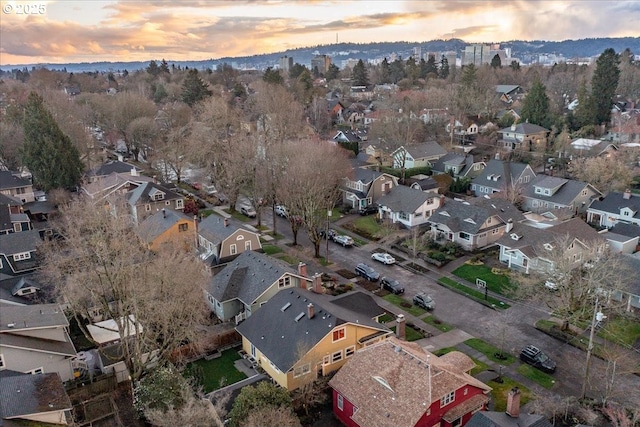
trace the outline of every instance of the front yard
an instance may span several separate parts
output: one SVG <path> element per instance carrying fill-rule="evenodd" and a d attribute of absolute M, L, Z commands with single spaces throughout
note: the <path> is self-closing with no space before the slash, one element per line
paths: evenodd
<path fill-rule="evenodd" d="M 495 274 L 490 267 L 483 264 L 481 265 L 464 264 L 455 270 L 454 269 L 453 274 L 464 279 L 473 284 L 475 284 L 477 279 L 484 280 L 489 290 L 495 293 L 508 296 L 514 288 L 513 284 L 511 284 L 508 274 Z"/>

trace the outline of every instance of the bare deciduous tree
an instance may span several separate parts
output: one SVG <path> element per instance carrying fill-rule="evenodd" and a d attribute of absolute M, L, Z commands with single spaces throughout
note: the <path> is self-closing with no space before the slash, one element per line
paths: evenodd
<path fill-rule="evenodd" d="M 596 157 L 575 159 L 571 165 L 571 173 L 576 179 L 590 183 L 601 192 L 606 193 L 613 191 L 623 191 L 628 187 L 632 180 L 631 170 L 625 163 L 628 157 L 626 153 L 614 153 L 609 156 L 600 156 Z"/>
<path fill-rule="evenodd" d="M 76 201 L 61 209 L 61 215 L 53 225 L 62 237 L 47 242 L 43 247 L 44 264 L 42 274 L 57 286 L 62 300 L 69 306 L 86 336 L 91 339 L 82 319 L 92 319 L 97 310 L 106 318 L 116 320 L 121 343 L 122 356 L 132 378 L 137 380 L 152 363 L 165 361 L 180 344 L 186 341 L 195 341 L 197 326 L 203 323 L 206 310 L 201 290 L 206 280 L 206 276 L 196 258 L 181 246 L 174 248 L 167 246 L 158 254 L 150 253 L 135 233 L 128 215 L 112 216 L 109 210 L 82 201 Z M 155 357 L 148 356 L 152 351 Z"/>
<path fill-rule="evenodd" d="M 278 407 L 272 406 L 263 406 L 255 409 L 250 413 L 245 421 L 240 425 L 243 427 L 258 427 L 269 426 L 292 427 L 300 427 L 301 425 L 300 421 L 291 408 L 283 406 Z"/>

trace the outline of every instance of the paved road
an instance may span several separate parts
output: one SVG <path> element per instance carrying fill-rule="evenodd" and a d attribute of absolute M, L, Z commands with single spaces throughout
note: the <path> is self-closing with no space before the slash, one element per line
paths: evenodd
<path fill-rule="evenodd" d="M 557 362 L 556 383 L 551 390 L 546 390 L 517 373 L 518 362 L 504 369 L 505 373 L 523 383 L 539 394 L 548 394 L 560 396 L 580 396 L 584 374 L 585 352 L 562 342 L 536 329 L 533 324 L 538 320 L 549 318 L 549 312 L 543 304 L 509 302 L 512 308 L 502 311 L 496 311 L 437 284 L 436 279 L 447 274 L 447 268 L 435 269 L 425 274 L 417 274 L 399 265 L 386 266 L 370 259 L 371 253 L 383 249 L 393 254 L 403 264 L 408 262 L 406 255 L 393 251 L 387 246 L 372 242 L 361 247 L 345 248 L 333 242 L 329 242 L 329 259 L 332 265 L 326 269 L 309 258 L 310 272 L 322 271 L 335 272 L 341 269 L 352 271 L 358 262 L 368 263 L 384 276 L 389 276 L 405 284 L 405 296 L 409 301 L 417 292 L 426 292 L 432 295 L 437 304 L 434 316 L 459 330 L 448 336 L 422 340 L 419 343 L 429 350 L 434 350 L 444 345 L 455 345 L 466 351 L 473 351 L 460 343 L 470 336 L 478 337 L 514 355 L 519 354 L 520 349 L 529 344 L 536 344 Z M 612 394 L 612 399 L 634 407 L 640 407 L 640 377 L 622 372 L 618 367 Z M 609 375 L 610 382 L 613 365 L 592 356 L 591 370 L 593 374 L 589 396 L 601 397 L 606 384 L 605 375 Z M 303 230 L 298 235 L 299 249 L 295 254 L 313 254 L 310 241 Z M 284 243 L 292 241 L 291 231 L 286 219 L 277 217 L 277 229 L 284 237 Z M 436 334 L 442 334 L 434 328 L 407 314 L 407 318 Z M 400 309 L 379 297 L 379 304 L 397 314 Z M 269 209 L 263 212 L 263 225 L 269 225 L 272 220 Z M 474 355 L 498 370 L 498 366 L 479 353 Z M 321 255 L 325 255 L 325 242 L 321 246 Z M 337 229 L 344 218 L 331 226 Z"/>

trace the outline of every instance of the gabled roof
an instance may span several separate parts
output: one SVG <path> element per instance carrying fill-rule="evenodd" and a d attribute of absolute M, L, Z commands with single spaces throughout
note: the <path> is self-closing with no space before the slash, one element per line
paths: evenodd
<path fill-rule="evenodd" d="M 77 354 L 74 346 L 69 337 L 67 341 L 61 341 L 38 338 L 24 335 L 13 334 L 3 331 L 6 333 L 0 333 L 0 344 L 3 346 L 24 349 L 30 351 L 35 351 L 55 354 L 73 358 Z M 21 306 L 25 308 L 30 306 Z"/>
<path fill-rule="evenodd" d="M 332 297 L 316 294 L 308 290 L 297 288 L 281 290 L 264 305 L 235 329 L 254 345 L 282 372 L 288 372 L 301 357 L 300 349 L 310 350 L 337 326 L 348 323 L 352 323 L 369 327 L 378 331 L 388 332 L 388 328 L 376 322 L 367 314 L 349 310 L 331 302 Z M 313 304 L 315 313 L 312 319 L 307 316 L 309 302 Z"/>
<path fill-rule="evenodd" d="M 13 174 L 11 171 L 0 171 L 0 190 L 21 188 L 23 187 L 27 187 L 32 185 L 30 181 Z"/>
<path fill-rule="evenodd" d="M 142 240 L 147 243 L 152 243 L 157 238 L 174 226 L 176 224 L 186 221 L 192 223 L 193 219 L 180 211 L 177 211 L 173 209 L 163 209 L 148 217 L 138 226 L 138 233 Z"/>
<path fill-rule="evenodd" d="M 492 159 L 487 162 L 485 167 L 479 175 L 471 181 L 473 183 L 479 185 L 498 189 L 503 188 L 508 188 L 511 182 L 516 181 L 525 171 L 530 166 L 524 163 L 519 163 Z M 493 177 L 498 179 L 488 179 L 488 177 Z M 535 177 L 535 172 L 533 174 Z"/>
<path fill-rule="evenodd" d="M 400 185 L 393 188 L 385 195 L 380 198 L 378 202 L 379 205 L 384 206 L 395 212 L 413 213 L 429 199 L 434 197 L 434 195 L 423 191 Z"/>
<path fill-rule="evenodd" d="M 534 124 L 524 122 L 526 123 L 519 123 L 507 128 L 502 129 L 497 133 L 515 133 L 521 135 L 525 135 L 534 134 L 542 132 L 550 132 L 549 130 L 541 126 Z"/>
<path fill-rule="evenodd" d="M 446 170 L 446 166 L 461 166 L 460 170 L 458 170 L 457 175 L 461 175 L 463 171 L 468 170 L 474 163 L 474 159 L 472 155 L 464 155 L 456 153 L 447 153 L 446 155 L 437 160 L 434 164 L 432 168 L 435 171 L 444 173 Z"/>
<path fill-rule="evenodd" d="M 602 194 L 588 183 L 579 181 L 544 175 L 537 175 L 523 190 L 522 196 L 533 199 L 543 200 L 562 205 L 570 205 L 581 193 L 584 189 L 590 187 L 596 195 Z M 552 194 L 548 195 L 540 194 L 535 192 L 535 187 L 552 190 Z"/>
<path fill-rule="evenodd" d="M 496 85 L 495 88 L 496 92 L 502 94 L 504 93 L 509 94 L 519 89 L 521 87 L 518 85 Z"/>
<path fill-rule="evenodd" d="M 361 313 L 371 319 L 384 315 L 387 312 L 379 306 L 372 297 L 372 296 L 359 291 L 349 292 L 338 296 L 331 300 L 332 303 L 337 306 L 354 312 Z"/>
<path fill-rule="evenodd" d="M 133 190 L 127 193 L 126 196 L 127 201 L 132 207 L 140 204 L 156 202 L 151 199 L 151 195 L 159 192 L 164 193 L 164 200 L 173 200 L 182 198 L 182 196 L 166 187 L 162 185 L 152 182 L 145 182 Z"/>
<path fill-rule="evenodd" d="M 225 225 L 225 220 L 217 215 L 211 215 L 198 223 L 198 234 L 213 244 L 219 244 L 239 230 L 245 233 L 249 233 L 257 235 L 255 232 L 242 228 L 231 225 L 227 220 L 227 225 Z"/>
<path fill-rule="evenodd" d="M 106 176 L 101 177 L 94 182 L 82 186 L 83 191 L 90 196 L 93 197 L 101 193 L 106 193 L 112 190 L 118 189 L 128 183 L 139 185 L 144 182 L 148 182 L 153 181 L 153 178 L 141 175 L 137 176 L 132 176 L 128 174 L 121 174 L 114 172 Z"/>
<path fill-rule="evenodd" d="M 440 145 L 435 141 L 427 141 L 425 142 L 407 146 L 400 147 L 397 151 L 403 149 L 407 151 L 414 159 L 420 159 L 424 158 L 437 157 L 439 158 L 447 154 L 447 151 Z"/>
<path fill-rule="evenodd" d="M 7 195 L 3 194 L 0 194 L 0 206 L 20 206 L 24 205 L 24 202 L 12 196 Z"/>
<path fill-rule="evenodd" d="M 589 208 L 609 213 L 620 214 L 620 210 L 627 207 L 636 212 L 633 218 L 640 218 L 640 196 L 631 193 L 629 197 L 625 199 L 625 193 L 616 192 L 612 192 L 598 199 L 593 200 Z"/>
<path fill-rule="evenodd" d="M 0 301 L 11 304 L 22 305 L 30 304 L 34 294 L 18 295 L 16 294 L 21 288 L 32 287 L 39 289 L 42 287 L 40 283 L 36 282 L 32 274 L 24 274 L 17 276 L 13 276 L 6 278 L 0 278 Z"/>
<path fill-rule="evenodd" d="M 23 330 L 48 328 L 65 327 L 69 325 L 68 321 L 63 311 L 58 304 L 43 304 L 24 306 L 20 306 L 5 304 L 0 304 L 0 332 L 7 332 Z M 9 327 L 10 323 L 14 325 Z"/>
<path fill-rule="evenodd" d="M 42 239 L 39 230 L 28 230 L 19 232 L 0 235 L 0 254 L 10 255 L 18 253 L 35 251 L 38 245 L 42 243 Z"/>
<path fill-rule="evenodd" d="M 4 370 L 0 372 L 0 419 L 19 419 L 26 416 L 44 413 L 71 410 L 72 405 L 58 373 L 46 373 L 35 375 L 27 374 L 14 371 Z"/>
<path fill-rule="evenodd" d="M 354 131 L 350 130 L 339 130 L 333 138 L 333 140 L 337 141 L 346 139 L 348 143 L 349 142 L 359 142 L 361 139 L 359 135 Z"/>
<path fill-rule="evenodd" d="M 328 384 L 358 408 L 352 418 L 358 425 L 370 427 L 403 426 L 415 426 L 433 402 L 437 402 L 449 393 L 467 385 L 480 389 L 484 393 L 488 393 L 491 388 L 464 372 L 473 361 L 465 361 L 462 366 L 452 365 L 451 361 L 461 361 L 469 356 L 461 354 L 457 357 L 440 358 L 413 343 L 398 340 L 394 337 L 379 343 L 368 346 L 358 351 L 354 355 L 336 374 Z M 483 394 L 474 397 L 476 406 L 468 411 L 475 409 L 488 401 L 488 396 Z M 459 405 L 452 405 L 452 411 Z"/>
<path fill-rule="evenodd" d="M 87 177 L 100 177 L 110 175 L 111 173 L 126 174 L 131 174 L 132 170 L 140 171 L 132 164 L 116 160 L 112 160 L 97 167 L 87 172 Z"/>
<path fill-rule="evenodd" d="M 430 222 L 437 224 L 445 224 L 452 232 L 465 232 L 469 234 L 476 234 L 480 231 L 483 224 L 487 219 L 493 216 L 498 216 L 503 223 L 491 225 L 496 226 L 506 224 L 510 219 L 513 222 L 518 222 L 524 219 L 524 215 L 512 204 L 506 200 L 498 198 L 490 199 L 482 197 L 478 197 L 470 200 L 469 202 L 447 199 L 444 205 L 435 210 L 430 218 Z"/>
<path fill-rule="evenodd" d="M 211 279 L 206 290 L 218 301 L 222 302 L 237 299 L 248 305 L 253 303 L 260 295 L 286 273 L 297 274 L 293 269 L 286 267 L 273 258 L 263 254 L 252 251 L 244 251 Z"/>
<path fill-rule="evenodd" d="M 487 411 L 478 411 L 473 415 L 465 425 L 465 427 L 553 427 L 549 420 L 542 415 L 525 413 L 523 410 L 518 417 L 512 417 L 505 412 Z"/>

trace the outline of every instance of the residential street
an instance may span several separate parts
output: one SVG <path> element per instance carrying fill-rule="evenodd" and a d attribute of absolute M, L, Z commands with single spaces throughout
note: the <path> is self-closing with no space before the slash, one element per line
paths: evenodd
<path fill-rule="evenodd" d="M 285 237 L 277 243 L 293 256 L 307 262 L 309 273 L 326 272 L 338 277 L 342 283 L 349 281 L 337 275 L 337 271 L 344 269 L 352 271 L 359 262 L 367 263 L 381 274 L 398 280 L 406 287 L 404 296 L 409 302 L 416 293 L 425 292 L 433 296 L 437 306 L 433 315 L 443 322 L 456 327 L 454 331 L 444 333 L 405 312 L 406 319 L 432 333 L 433 337 L 418 341 L 425 349 L 433 351 L 446 346 L 455 346 L 493 367 L 497 372 L 501 368 L 481 354 L 461 343 L 470 337 L 480 338 L 517 356 L 522 348 L 529 344 L 538 346 L 557 362 L 558 367 L 554 376 L 557 382 L 549 391 L 517 373 L 519 361 L 502 369 L 503 373 L 527 386 L 538 394 L 548 394 L 563 397 L 580 395 L 584 376 L 585 352 L 558 340 L 536 329 L 533 324 L 540 319 L 548 319 L 550 315 L 546 307 L 541 304 L 508 302 L 512 307 L 504 311 L 494 310 L 437 284 L 436 279 L 448 274 L 465 260 L 458 260 L 440 269 L 429 265 L 418 259 L 415 263 L 431 269 L 427 274 L 417 274 L 401 266 L 410 262 L 405 255 L 391 249 L 389 245 L 371 242 L 359 247 L 343 247 L 333 242 L 328 242 L 330 267 L 324 267 L 312 258 L 313 249 L 306 233 L 302 230 L 298 235 L 298 247 L 286 245 L 292 241 L 291 231 L 286 219 L 277 217 L 278 233 Z M 633 407 L 640 406 L 640 376 L 624 373 L 620 368 L 615 375 L 612 399 Z M 605 385 L 605 375 L 609 372 L 609 382 L 611 378 L 612 365 L 596 357 L 591 357 L 592 380 L 588 396 L 600 397 Z M 383 250 L 390 253 L 399 261 L 396 265 L 384 265 L 371 259 L 371 253 Z M 400 308 L 374 295 L 380 306 L 395 314 L 402 312 Z M 331 223 L 331 227 L 340 230 L 340 225 L 350 220 L 348 216 Z M 269 211 L 263 212 L 263 225 L 270 226 L 272 220 Z M 326 245 L 324 240 L 321 246 L 321 255 L 326 256 Z M 640 362 L 640 354 L 634 353 L 636 364 Z"/>

